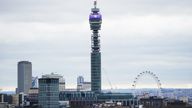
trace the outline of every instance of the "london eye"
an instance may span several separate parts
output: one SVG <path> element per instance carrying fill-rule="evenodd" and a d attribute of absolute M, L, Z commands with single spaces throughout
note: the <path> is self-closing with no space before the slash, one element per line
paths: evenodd
<path fill-rule="evenodd" d="M 162 91 L 162 86 L 160 81 L 157 75 L 152 72 L 148 71 L 144 71 L 144 72 L 139 73 L 135 78 L 132 85 L 133 89 L 135 90 L 137 85 L 139 81 L 143 76 L 148 75 L 152 77 L 155 81 L 158 88 L 159 94 L 158 92 L 158 96 L 161 96 L 162 98 L 162 93 L 161 89 Z"/>

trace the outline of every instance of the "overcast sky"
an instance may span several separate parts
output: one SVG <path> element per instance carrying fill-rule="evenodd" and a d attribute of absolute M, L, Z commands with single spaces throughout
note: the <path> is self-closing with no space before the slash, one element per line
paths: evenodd
<path fill-rule="evenodd" d="M 162 83 L 162 87 L 183 87 L 192 88 L 192 4 L 192 0 L 98 0 L 98 7 L 100 8 L 103 19 L 102 28 L 100 32 L 102 59 L 102 83 L 103 88 L 110 88 L 110 82 L 113 88 L 130 88 L 136 76 L 143 71 L 151 71 L 157 75 Z M 84 76 L 86 81 L 90 81 L 90 70 L 91 32 L 89 27 L 88 16 L 93 6 L 93 0 L 0 0 L 0 88 L 11 89 L 17 87 L 17 62 L 23 60 L 27 60 L 32 62 L 33 70 L 33 75 L 41 77 L 41 75 L 55 72 L 64 76 L 68 88 L 75 87 L 77 76 L 82 75 Z M 156 83 L 150 76 L 146 75 L 139 80 L 137 87 L 156 87 Z"/>

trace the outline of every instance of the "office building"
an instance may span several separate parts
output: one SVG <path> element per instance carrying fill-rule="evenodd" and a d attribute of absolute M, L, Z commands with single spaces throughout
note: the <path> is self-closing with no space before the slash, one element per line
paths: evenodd
<path fill-rule="evenodd" d="M 79 76 L 77 79 L 77 90 L 80 91 L 90 91 L 91 89 L 91 82 L 85 82 L 83 76 Z"/>
<path fill-rule="evenodd" d="M 0 94 L 0 102 L 8 102 L 6 103 L 11 104 L 12 102 L 12 96 L 7 94 Z"/>
<path fill-rule="evenodd" d="M 32 86 L 32 63 L 28 61 L 21 61 L 19 62 L 18 63 L 18 83 L 17 94 L 22 93 L 20 92 L 27 94 L 29 90 Z"/>
<path fill-rule="evenodd" d="M 38 104 L 40 108 L 59 108 L 59 79 L 57 78 L 40 78 L 39 81 L 39 89 Z"/>
<path fill-rule="evenodd" d="M 163 100 L 164 99 L 157 97 L 146 97 L 148 98 L 144 97 L 146 98 L 141 98 L 140 100 L 140 104 L 145 108 L 164 108 L 163 103 L 164 105 Z"/>
<path fill-rule="evenodd" d="M 8 103 L 4 102 L 0 102 L 0 108 L 7 108 L 8 107 Z"/>
<path fill-rule="evenodd" d="M 15 106 L 19 106 L 19 94 L 13 94 L 12 97 L 12 104 Z"/>
<path fill-rule="evenodd" d="M 33 106 L 31 107 L 36 106 L 38 105 L 38 90 L 39 92 L 38 88 L 31 88 L 28 93 L 28 101 L 30 102 L 30 106 Z"/>
<path fill-rule="evenodd" d="M 27 100 L 27 94 L 21 93 L 19 93 L 19 107 L 23 107 L 22 108 L 29 105 L 29 102 L 25 100 Z"/>
<path fill-rule="evenodd" d="M 62 75 L 57 74 L 53 73 L 49 74 L 42 75 L 42 78 L 58 78 L 59 80 L 59 91 L 64 91 L 65 89 L 65 80 Z"/>

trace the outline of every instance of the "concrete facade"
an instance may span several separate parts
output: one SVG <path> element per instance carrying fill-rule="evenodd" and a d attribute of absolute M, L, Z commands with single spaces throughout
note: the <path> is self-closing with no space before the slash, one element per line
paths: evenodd
<path fill-rule="evenodd" d="M 20 92 L 27 94 L 29 90 L 32 86 L 32 63 L 28 61 L 21 61 L 19 62 L 18 63 L 18 83 L 17 94 L 22 93 Z"/>

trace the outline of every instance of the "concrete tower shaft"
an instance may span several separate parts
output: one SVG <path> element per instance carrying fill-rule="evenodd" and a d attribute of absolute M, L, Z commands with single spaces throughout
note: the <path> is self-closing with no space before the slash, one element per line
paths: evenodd
<path fill-rule="evenodd" d="M 99 12 L 99 8 L 97 8 L 97 3 L 98 2 L 94 1 L 94 9 L 93 7 L 91 11 L 92 11 L 89 17 L 90 29 L 91 29 L 93 34 L 92 33 L 91 42 L 91 50 L 92 48 L 91 53 L 91 90 L 96 93 L 100 93 L 101 91 L 101 57 L 100 48 L 99 31 L 101 28 L 102 19 L 102 15 Z"/>

